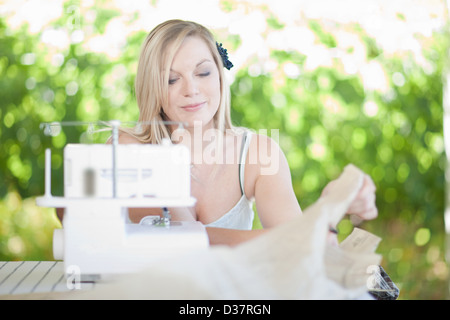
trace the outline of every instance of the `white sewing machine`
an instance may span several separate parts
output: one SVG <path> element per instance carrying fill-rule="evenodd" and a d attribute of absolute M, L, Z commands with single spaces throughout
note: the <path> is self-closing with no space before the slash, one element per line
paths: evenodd
<path fill-rule="evenodd" d="M 119 145 L 117 138 L 117 124 L 113 128 L 113 144 L 67 144 L 64 150 L 64 197 L 55 197 L 51 195 L 50 179 L 51 155 L 50 149 L 46 149 L 45 180 L 45 195 L 36 199 L 37 205 L 45 207 L 65 208 L 63 228 L 55 230 L 53 248 L 55 259 L 64 261 L 66 274 L 79 272 L 84 279 L 106 275 L 136 272 L 150 265 L 157 260 L 193 250 L 206 249 L 209 244 L 204 226 L 199 222 L 171 222 L 167 207 L 185 207 L 194 206 L 196 199 L 190 196 L 190 158 L 189 151 L 186 147 L 168 142 L 161 145 Z M 148 217 L 143 219 L 140 224 L 134 224 L 129 221 L 127 208 L 148 208 L 150 207 L 164 208 L 164 217 Z"/>

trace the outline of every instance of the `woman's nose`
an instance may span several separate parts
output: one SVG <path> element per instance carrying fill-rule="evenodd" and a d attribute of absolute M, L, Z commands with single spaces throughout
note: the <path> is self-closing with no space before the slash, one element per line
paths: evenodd
<path fill-rule="evenodd" d="M 184 95 L 187 96 L 194 96 L 198 94 L 199 92 L 199 86 L 196 80 L 191 78 L 186 80 L 184 86 Z"/>

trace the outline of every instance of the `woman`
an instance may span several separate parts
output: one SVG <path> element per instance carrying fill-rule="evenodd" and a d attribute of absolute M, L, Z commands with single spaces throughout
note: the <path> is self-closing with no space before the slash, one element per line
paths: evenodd
<path fill-rule="evenodd" d="M 141 125 L 139 129 L 122 131 L 119 137 L 119 143 L 160 143 L 163 138 L 170 138 L 176 143 L 184 143 L 190 148 L 192 160 L 191 193 L 198 200 L 193 208 L 170 208 L 173 220 L 198 220 L 206 226 L 211 244 L 224 244 L 233 245 L 254 237 L 270 228 L 288 221 L 302 213 L 292 187 L 290 171 L 285 156 L 275 141 L 263 135 L 258 135 L 242 128 L 233 128 L 230 117 L 229 86 L 225 83 L 224 66 L 230 67 L 225 50 L 217 44 L 211 32 L 197 23 L 178 20 L 171 20 L 158 25 L 147 37 L 142 47 L 135 84 L 136 96 L 140 114 L 139 121 L 148 125 Z M 374 185 L 368 176 L 350 211 L 364 219 L 376 218 Z M 144 215 L 161 214 L 161 209 L 130 210 L 130 219 L 137 223 Z M 253 200 L 264 230 L 252 230 L 253 212 L 252 208 Z M 162 121 L 185 122 L 184 130 L 176 130 L 175 126 L 162 124 Z M 268 165 L 277 170 L 266 170 Z"/>

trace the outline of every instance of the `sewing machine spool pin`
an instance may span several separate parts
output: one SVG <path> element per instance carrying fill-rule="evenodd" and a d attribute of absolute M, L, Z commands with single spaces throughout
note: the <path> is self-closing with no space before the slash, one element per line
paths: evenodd
<path fill-rule="evenodd" d="M 51 194 L 51 149 L 47 148 L 45 151 L 45 197 L 49 197 L 53 196 Z"/>
<path fill-rule="evenodd" d="M 113 177 L 112 175 L 113 183 L 112 182 L 113 189 L 113 198 L 117 198 L 117 156 L 118 134 L 118 129 L 120 125 L 120 121 L 116 120 L 114 120 L 110 122 L 110 123 L 112 127 L 112 164 Z"/>

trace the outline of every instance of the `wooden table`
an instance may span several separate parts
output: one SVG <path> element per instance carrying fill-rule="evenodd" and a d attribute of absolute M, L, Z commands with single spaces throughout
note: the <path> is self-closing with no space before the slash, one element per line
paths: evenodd
<path fill-rule="evenodd" d="M 36 293 L 68 292 L 74 290 L 74 285 L 65 277 L 64 270 L 64 263 L 59 261 L 0 261 L 0 295 L 20 295 Z M 96 285 L 94 282 L 84 282 L 78 284 L 83 289 L 89 289 Z"/>

